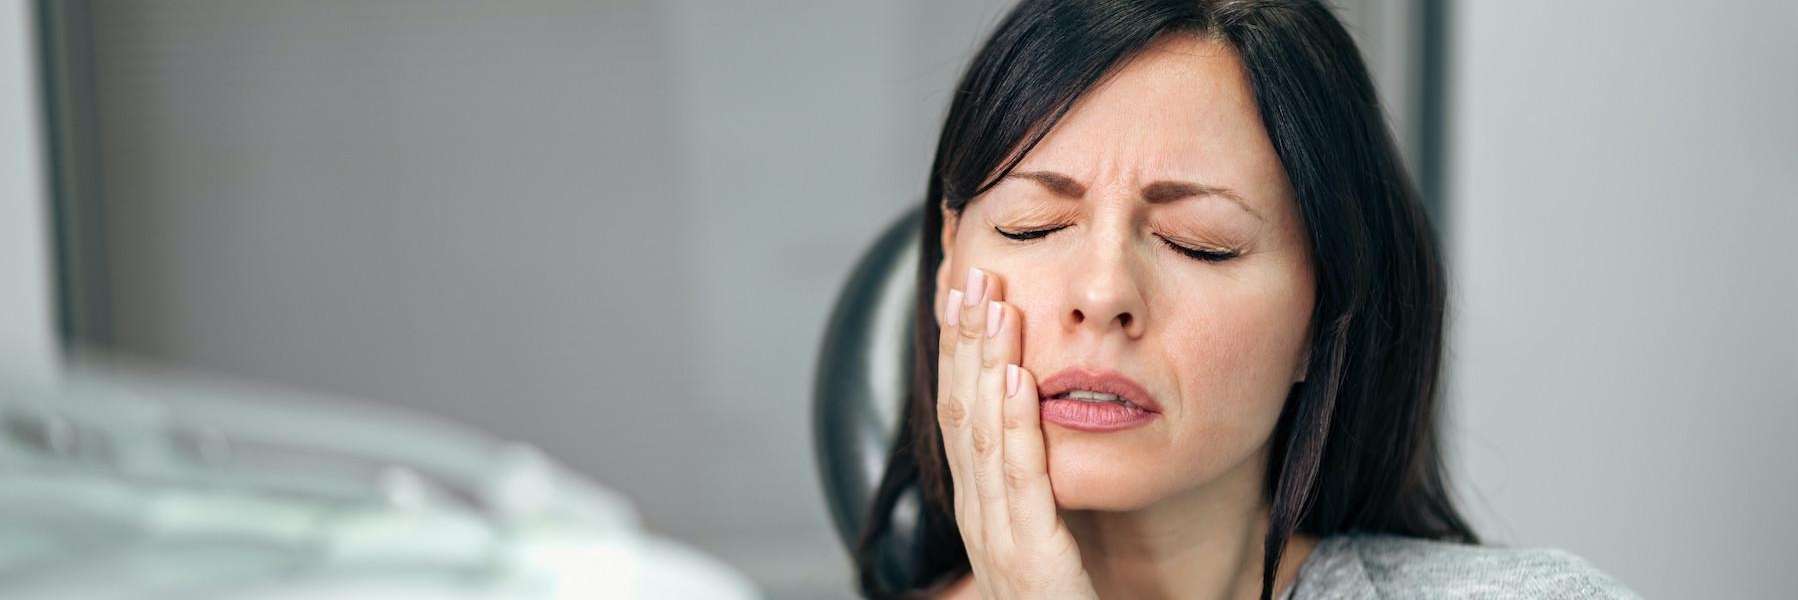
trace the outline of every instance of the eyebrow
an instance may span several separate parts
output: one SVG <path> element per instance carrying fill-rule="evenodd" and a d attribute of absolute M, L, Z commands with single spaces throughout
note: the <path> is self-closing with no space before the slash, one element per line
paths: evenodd
<path fill-rule="evenodd" d="M 1182 181 L 1157 181 L 1142 187 L 1142 198 L 1152 204 L 1160 204 L 1190 197 L 1212 196 L 1232 201 L 1258 219 L 1266 220 L 1247 203 L 1243 197 L 1229 188 Z M 1075 199 L 1082 198 L 1088 189 L 1085 185 L 1064 174 L 1050 171 L 1014 171 L 1006 178 L 1016 178 L 1034 181 L 1058 196 Z"/>

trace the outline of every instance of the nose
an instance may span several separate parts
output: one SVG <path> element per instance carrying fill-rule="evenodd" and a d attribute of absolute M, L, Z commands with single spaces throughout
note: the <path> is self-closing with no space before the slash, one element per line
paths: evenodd
<path fill-rule="evenodd" d="M 1117 331 L 1130 339 L 1140 339 L 1147 326 L 1147 309 L 1139 276 L 1132 262 L 1133 253 L 1128 236 L 1105 236 L 1111 240 L 1098 242 L 1085 253 L 1086 259 L 1072 272 L 1080 274 L 1069 279 L 1068 310 L 1064 313 L 1063 324 L 1069 331 L 1087 330 L 1099 338 Z"/>

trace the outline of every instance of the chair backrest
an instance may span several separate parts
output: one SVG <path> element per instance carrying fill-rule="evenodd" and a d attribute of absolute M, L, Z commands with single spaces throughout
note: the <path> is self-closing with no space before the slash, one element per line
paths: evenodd
<path fill-rule="evenodd" d="M 911 351 L 921 219 L 921 212 L 913 211 L 889 226 L 860 259 L 838 297 L 827 325 L 817 364 L 813 404 L 815 452 L 833 521 L 840 538 L 852 552 L 867 521 L 866 511 L 881 476 L 902 415 L 904 397 L 913 366 Z M 917 498 L 907 496 L 895 507 L 894 530 L 881 543 L 897 550 L 910 546 L 909 524 L 916 522 Z M 910 551 L 884 551 L 883 568 L 908 570 Z"/>

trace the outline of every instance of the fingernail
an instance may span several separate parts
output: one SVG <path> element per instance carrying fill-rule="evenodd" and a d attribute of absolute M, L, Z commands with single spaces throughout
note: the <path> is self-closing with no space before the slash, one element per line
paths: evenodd
<path fill-rule="evenodd" d="M 946 307 L 945 320 L 948 327 L 958 327 L 960 323 L 960 313 L 962 306 L 962 299 L 963 295 L 961 291 L 952 289 L 949 293 Z"/>
<path fill-rule="evenodd" d="M 968 307 L 974 307 L 976 303 L 984 298 L 985 286 L 985 280 L 983 272 L 977 268 L 970 268 L 968 272 L 966 283 L 964 287 L 966 291 L 965 301 Z"/>
<path fill-rule="evenodd" d="M 999 331 L 1003 314 L 1000 304 L 996 301 L 989 302 L 986 317 L 986 328 L 985 335 L 988 339 L 994 337 Z"/>
<path fill-rule="evenodd" d="M 1006 375 L 1006 396 L 1009 397 L 1015 395 L 1019 386 L 1020 373 L 1019 368 L 1016 364 L 1008 364 Z"/>

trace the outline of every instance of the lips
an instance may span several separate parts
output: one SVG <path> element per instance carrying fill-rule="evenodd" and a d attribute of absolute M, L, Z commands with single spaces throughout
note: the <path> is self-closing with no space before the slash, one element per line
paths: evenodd
<path fill-rule="evenodd" d="M 1126 430 L 1145 425 L 1159 417 L 1160 407 L 1156 400 L 1141 386 L 1129 378 L 1113 371 L 1096 371 L 1072 368 L 1056 374 L 1039 385 L 1042 421 L 1075 430 L 1098 433 Z"/>
<path fill-rule="evenodd" d="M 1113 395 L 1129 405 L 1148 412 L 1159 413 L 1161 408 L 1158 402 L 1139 384 L 1130 378 L 1114 371 L 1098 371 L 1079 368 L 1068 368 L 1039 383 L 1039 393 L 1044 401 L 1065 398 L 1072 392 L 1080 390 Z"/>

